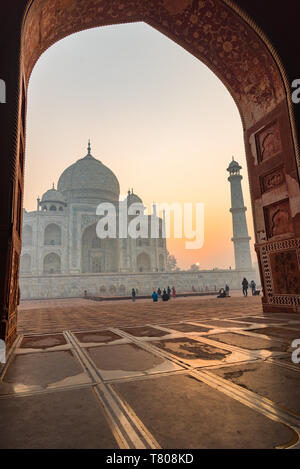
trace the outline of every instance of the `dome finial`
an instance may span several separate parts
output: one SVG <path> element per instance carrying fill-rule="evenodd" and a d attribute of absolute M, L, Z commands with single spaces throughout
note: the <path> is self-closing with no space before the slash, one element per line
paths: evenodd
<path fill-rule="evenodd" d="M 54 184 L 54 183 L 53 181 L 52 189 L 55 189 Z"/>
<path fill-rule="evenodd" d="M 90 138 L 88 141 L 88 155 L 91 155 L 91 149 Z"/>

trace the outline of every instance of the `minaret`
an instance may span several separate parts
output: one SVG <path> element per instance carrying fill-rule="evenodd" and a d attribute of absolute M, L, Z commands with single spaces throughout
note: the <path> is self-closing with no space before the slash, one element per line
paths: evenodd
<path fill-rule="evenodd" d="M 252 270 L 252 264 L 250 250 L 250 243 L 251 237 L 249 237 L 245 212 L 247 209 L 244 204 L 241 182 L 243 178 L 240 174 L 241 167 L 233 158 L 227 170 L 230 174 L 228 181 L 230 182 L 231 190 L 231 207 L 230 212 L 232 213 L 233 227 L 233 236 L 232 240 L 234 244 L 235 262 L 236 270 Z"/>

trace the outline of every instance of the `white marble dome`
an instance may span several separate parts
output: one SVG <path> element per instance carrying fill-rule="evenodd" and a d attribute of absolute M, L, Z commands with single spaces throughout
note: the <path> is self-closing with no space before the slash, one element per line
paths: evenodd
<path fill-rule="evenodd" d="M 58 189 L 65 197 L 69 201 L 75 200 L 78 201 L 91 201 L 95 202 L 104 200 L 111 201 L 118 201 L 119 199 L 120 188 L 118 180 L 112 171 L 98 160 L 91 155 L 90 142 L 88 148 L 88 153 L 84 158 L 80 159 L 65 170 L 60 177 L 58 183 Z"/>

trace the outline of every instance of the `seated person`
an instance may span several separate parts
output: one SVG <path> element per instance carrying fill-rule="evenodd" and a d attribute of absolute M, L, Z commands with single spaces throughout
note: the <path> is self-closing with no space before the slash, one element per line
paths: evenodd
<path fill-rule="evenodd" d="M 221 288 L 219 291 L 219 296 L 218 294 L 217 298 L 224 298 L 226 297 L 226 293 L 224 289 L 225 288 Z"/>
<path fill-rule="evenodd" d="M 163 291 L 162 300 L 164 301 L 168 301 L 169 300 L 169 296 L 167 292 L 166 291 L 166 290 Z"/>

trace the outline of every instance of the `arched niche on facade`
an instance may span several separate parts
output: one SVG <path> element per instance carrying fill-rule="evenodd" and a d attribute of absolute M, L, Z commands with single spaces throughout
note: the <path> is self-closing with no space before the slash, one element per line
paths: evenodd
<path fill-rule="evenodd" d="M 94 224 L 89 226 L 84 230 L 81 241 L 81 269 L 83 273 L 99 273 L 104 271 L 105 265 L 105 253 L 103 249 L 101 249 L 101 241 L 98 237 L 96 231 L 96 224 Z"/>
<path fill-rule="evenodd" d="M 56 253 L 49 253 L 44 257 L 43 264 L 43 273 L 46 274 L 57 274 L 61 273 L 61 261 L 60 256 Z"/>
<path fill-rule="evenodd" d="M 137 257 L 137 271 L 140 272 L 150 272 L 151 270 L 151 260 L 149 255 L 145 253 L 140 253 Z"/>
<path fill-rule="evenodd" d="M 51 223 L 45 227 L 44 236 L 44 245 L 61 245 L 62 239 L 62 234 L 61 227 L 55 223 Z"/>
<path fill-rule="evenodd" d="M 116 271 L 117 255 L 117 240 L 108 238 L 100 239 L 97 235 L 96 228 L 97 224 L 95 223 L 85 228 L 83 232 L 81 240 L 81 269 L 82 273 L 91 273 L 112 272 Z"/>

